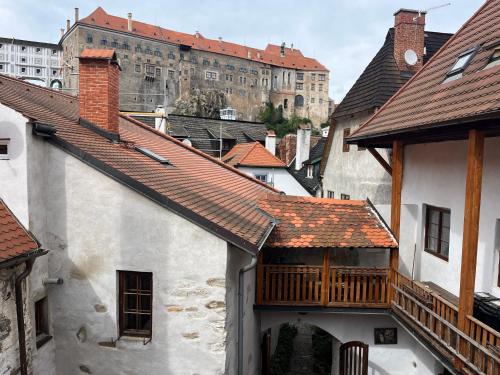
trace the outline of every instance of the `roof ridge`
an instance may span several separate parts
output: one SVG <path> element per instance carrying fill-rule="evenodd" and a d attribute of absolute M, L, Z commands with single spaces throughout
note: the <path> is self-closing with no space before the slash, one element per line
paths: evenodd
<path fill-rule="evenodd" d="M 457 32 L 453 34 L 427 62 L 424 66 L 420 69 L 404 84 L 398 90 L 394 95 L 389 98 L 379 110 L 375 113 L 364 123 L 355 130 L 348 138 L 355 138 L 356 134 L 358 133 L 372 122 L 373 119 L 377 116 L 391 103 L 397 98 L 399 97 L 400 93 L 418 77 L 427 69 L 433 65 L 430 63 L 437 59 L 447 48 L 450 43 L 454 42 L 457 37 L 480 13 L 491 1 L 487 0 L 457 31 Z"/>
<path fill-rule="evenodd" d="M 244 159 L 246 159 L 249 155 L 255 148 L 259 142 L 256 141 L 256 142 L 249 143 L 253 145 L 247 149 L 247 151 L 240 160 L 238 164 L 240 164 L 242 163 Z M 244 145 L 246 144 L 241 144 Z"/>
<path fill-rule="evenodd" d="M 160 132 L 145 124 L 129 116 L 120 113 L 120 117 L 130 121 L 135 124 L 157 135 L 161 136 L 166 139 L 184 148 L 209 160 L 231 171 L 236 173 L 241 176 L 252 181 L 252 182 L 257 183 L 276 193 L 282 193 L 278 190 L 265 183 L 258 180 L 219 160 L 193 147 L 189 146 L 182 142 L 167 134 Z"/>

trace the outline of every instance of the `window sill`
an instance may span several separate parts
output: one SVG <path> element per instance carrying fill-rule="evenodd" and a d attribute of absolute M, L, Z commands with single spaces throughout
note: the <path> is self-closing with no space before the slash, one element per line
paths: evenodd
<path fill-rule="evenodd" d="M 430 254 L 438 258 L 447 262 L 449 261 L 449 257 L 443 255 L 436 252 L 432 250 L 426 249 L 424 249 L 425 252 Z"/>
<path fill-rule="evenodd" d="M 39 349 L 53 338 L 53 336 L 45 334 L 42 334 L 36 337 L 36 348 Z"/>

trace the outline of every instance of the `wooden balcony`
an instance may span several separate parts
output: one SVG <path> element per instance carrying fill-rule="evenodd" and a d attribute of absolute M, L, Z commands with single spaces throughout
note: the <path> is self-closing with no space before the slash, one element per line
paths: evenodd
<path fill-rule="evenodd" d="M 394 314 L 418 333 L 422 335 L 434 348 L 453 363 L 455 367 L 466 374 L 500 375 L 500 333 L 494 330 L 471 316 L 467 316 L 465 332 L 457 329 L 458 317 L 458 308 L 422 284 L 397 273 L 393 284 L 394 296 L 392 303 L 392 310 Z"/>
<path fill-rule="evenodd" d="M 389 308 L 388 279 L 388 268 L 347 267 L 329 266 L 276 265 L 275 265 L 263 264 L 258 265 L 257 305 L 315 306 L 332 307 L 373 308 Z"/>

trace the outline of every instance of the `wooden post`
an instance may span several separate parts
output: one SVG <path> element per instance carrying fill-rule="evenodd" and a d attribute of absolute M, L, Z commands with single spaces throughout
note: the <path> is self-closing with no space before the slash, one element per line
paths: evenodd
<path fill-rule="evenodd" d="M 398 242 L 400 238 L 401 199 L 403 175 L 404 147 L 402 141 L 394 141 L 392 151 L 392 182 L 391 205 L 391 228 L 395 236 Z M 389 296 L 389 303 L 391 303 L 393 299 L 393 291 L 392 284 L 396 281 L 396 276 L 399 266 L 399 252 L 397 248 L 390 250 L 390 264 L 388 296 Z"/>
<path fill-rule="evenodd" d="M 257 287 L 256 296 L 256 304 L 258 305 L 262 305 L 263 299 L 263 278 L 264 274 L 263 269 L 263 251 L 262 248 L 258 254 L 257 261 L 257 272 L 256 289 Z"/>
<path fill-rule="evenodd" d="M 330 282 L 330 274 L 329 253 L 329 249 L 324 249 L 323 254 L 323 265 L 322 278 L 321 297 L 321 301 L 322 305 L 327 306 L 329 302 Z"/>
<path fill-rule="evenodd" d="M 458 308 L 458 328 L 464 332 L 466 329 L 466 319 L 467 315 L 472 315 L 473 311 L 475 281 L 479 224 L 481 196 L 484 143 L 484 133 L 472 129 L 469 133 L 467 160 L 467 168 L 464 219 L 461 266 L 460 285 L 459 303 Z"/>

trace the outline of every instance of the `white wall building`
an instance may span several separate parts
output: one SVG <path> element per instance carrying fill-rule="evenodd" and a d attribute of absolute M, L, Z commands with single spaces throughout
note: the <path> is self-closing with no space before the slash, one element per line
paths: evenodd
<path fill-rule="evenodd" d="M 40 86 L 58 89 L 62 89 L 63 85 L 62 70 L 62 48 L 57 44 L 46 43 L 33 41 L 20 40 L 13 38 L 0 38 L 0 74 L 5 74 L 22 79 Z"/>

